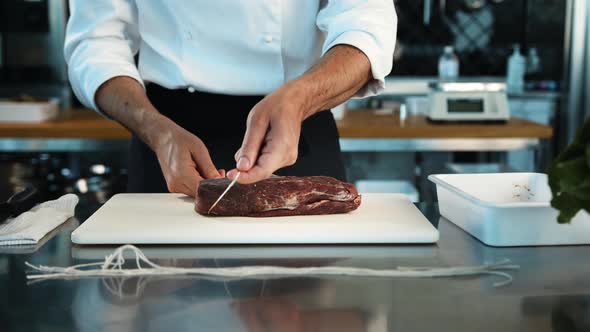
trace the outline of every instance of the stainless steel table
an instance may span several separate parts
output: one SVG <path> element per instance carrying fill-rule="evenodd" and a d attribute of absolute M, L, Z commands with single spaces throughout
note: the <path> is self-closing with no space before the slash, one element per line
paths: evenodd
<path fill-rule="evenodd" d="M 456 123 L 436 124 L 429 121 L 423 114 L 411 114 L 402 120 L 398 112 L 384 112 L 374 109 L 351 109 L 344 112 L 336 123 L 342 138 L 341 143 L 344 152 L 381 151 L 393 152 L 408 151 L 502 151 L 528 149 L 538 146 L 541 139 L 550 139 L 553 134 L 553 128 L 518 118 L 513 118 L 503 124 Z M 9 152 L 87 151 L 126 148 L 131 133 L 120 125 L 104 118 L 89 110 L 69 110 L 62 113 L 57 120 L 40 123 L 0 123 L 0 151 Z"/>
<path fill-rule="evenodd" d="M 457 138 L 415 139 L 368 139 L 340 138 L 340 144 L 343 152 L 461 152 L 465 151 L 488 152 L 498 152 L 522 150 L 536 150 L 540 145 L 540 140 L 533 138 Z"/>
<path fill-rule="evenodd" d="M 513 284 L 499 288 L 492 287 L 496 277 L 470 277 L 427 279 L 315 278 L 288 278 L 269 280 L 216 281 L 193 278 L 151 278 L 63 280 L 48 281 L 27 285 L 24 262 L 61 266 L 101 259 L 114 248 L 106 247 L 71 247 L 68 234 L 78 223 L 73 219 L 56 231 L 57 235 L 38 248 L 2 249 L 0 256 L 0 322 L 1 331 L 184 331 L 446 331 L 590 331 L 590 246 L 522 248 L 492 248 L 484 245 L 438 215 L 434 205 L 419 205 L 440 231 L 441 237 L 438 245 L 394 246 L 207 246 L 142 247 L 148 256 L 163 265 L 188 266 L 227 266 L 265 264 L 296 266 L 340 265 L 375 268 L 392 268 L 398 266 L 447 266 L 480 264 L 507 258 L 520 265 L 521 269 L 513 273 Z M 91 211 L 78 213 L 85 216 Z"/>
<path fill-rule="evenodd" d="M 540 146 L 540 139 L 532 138 L 458 138 L 408 139 L 391 138 L 387 139 L 357 138 L 341 138 L 340 143 L 343 152 L 456 152 L 465 151 L 494 152 L 524 150 L 533 150 Z M 122 140 L 80 139 L 68 139 L 62 138 L 58 139 L 16 138 L 0 138 L 0 152 L 78 152 L 123 150 L 128 147 L 128 141 Z"/>

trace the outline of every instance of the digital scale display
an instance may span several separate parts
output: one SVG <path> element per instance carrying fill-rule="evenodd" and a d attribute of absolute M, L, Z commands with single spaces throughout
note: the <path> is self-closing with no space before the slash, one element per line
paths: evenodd
<path fill-rule="evenodd" d="M 463 98 L 461 99 L 447 99 L 447 113 L 484 113 L 484 99 L 469 99 Z"/>

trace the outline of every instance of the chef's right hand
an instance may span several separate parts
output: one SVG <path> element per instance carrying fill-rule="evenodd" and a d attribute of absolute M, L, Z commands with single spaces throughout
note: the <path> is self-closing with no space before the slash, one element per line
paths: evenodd
<path fill-rule="evenodd" d="M 225 176 L 225 170 L 217 170 L 212 161 L 207 148 L 201 140 L 197 137 L 171 121 L 156 133 L 157 137 L 152 148 L 156 154 L 162 171 L 166 181 L 168 190 L 173 193 L 182 193 L 194 197 L 200 181 L 204 179 L 220 178 Z"/>

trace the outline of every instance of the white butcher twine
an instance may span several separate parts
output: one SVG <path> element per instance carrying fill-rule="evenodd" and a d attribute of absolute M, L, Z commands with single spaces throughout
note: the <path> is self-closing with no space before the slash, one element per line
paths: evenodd
<path fill-rule="evenodd" d="M 268 266 L 221 267 L 207 268 L 187 268 L 160 266 L 149 260 L 140 249 L 132 245 L 123 245 L 105 258 L 104 262 L 81 264 L 68 267 L 53 267 L 40 265 L 36 266 L 26 262 L 27 266 L 33 269 L 36 274 L 28 274 L 26 279 L 33 280 L 56 279 L 74 279 L 94 277 L 123 277 L 146 276 L 172 276 L 187 275 L 204 278 L 255 279 L 265 279 L 289 276 L 343 276 L 393 278 L 397 277 L 410 278 L 443 277 L 480 275 L 496 275 L 506 279 L 493 284 L 497 287 L 511 283 L 513 277 L 504 270 L 517 270 L 520 266 L 511 264 L 509 260 L 505 260 L 495 263 L 476 266 L 448 267 L 402 267 L 380 270 L 363 268 L 331 266 L 319 267 L 290 267 Z M 123 254 L 127 250 L 132 251 L 135 256 L 136 268 L 123 268 L 125 261 Z M 82 269 L 82 268 L 99 267 L 99 268 Z"/>

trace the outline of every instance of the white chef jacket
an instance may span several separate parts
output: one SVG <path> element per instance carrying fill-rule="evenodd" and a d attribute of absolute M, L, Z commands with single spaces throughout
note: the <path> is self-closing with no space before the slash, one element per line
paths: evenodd
<path fill-rule="evenodd" d="M 170 89 L 184 88 L 206 92 L 235 95 L 261 95 L 268 94 L 287 81 L 300 76 L 314 64 L 322 54 L 337 44 L 353 45 L 365 53 L 370 62 L 373 79 L 356 95 L 360 97 L 377 94 L 383 87 L 385 76 L 391 71 L 397 28 L 397 20 L 393 0 L 131 0 L 70 0 L 71 16 L 67 26 L 65 53 L 71 84 L 76 95 L 85 106 L 97 109 L 94 98 L 97 89 L 106 81 L 117 76 L 129 76 L 141 83 L 152 82 Z M 139 52 L 137 67 L 133 57 Z"/>

